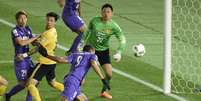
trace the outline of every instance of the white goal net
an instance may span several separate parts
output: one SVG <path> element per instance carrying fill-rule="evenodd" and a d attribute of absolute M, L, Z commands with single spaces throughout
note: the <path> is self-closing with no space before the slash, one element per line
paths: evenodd
<path fill-rule="evenodd" d="M 196 90 L 200 87 L 201 87 L 201 0 L 172 0 L 172 38 L 171 36 L 172 44 L 172 66 L 171 64 L 172 69 L 172 73 L 171 77 L 172 81 L 171 82 L 172 92 L 181 93 L 195 93 Z"/>

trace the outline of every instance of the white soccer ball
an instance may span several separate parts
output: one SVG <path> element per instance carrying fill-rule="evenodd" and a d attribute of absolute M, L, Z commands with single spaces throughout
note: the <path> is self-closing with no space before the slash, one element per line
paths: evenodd
<path fill-rule="evenodd" d="M 136 44 L 138 45 L 133 45 L 133 50 L 134 54 L 136 57 L 140 57 L 144 56 L 144 55 L 146 51 L 145 50 L 145 46 L 142 44 Z"/>

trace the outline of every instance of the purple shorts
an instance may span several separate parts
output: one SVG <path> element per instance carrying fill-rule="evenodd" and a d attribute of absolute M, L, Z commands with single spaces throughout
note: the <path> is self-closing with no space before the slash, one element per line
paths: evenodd
<path fill-rule="evenodd" d="M 34 68 L 34 65 L 31 59 L 25 59 L 21 61 L 14 61 L 15 71 L 16 77 L 18 81 L 26 81 L 28 79 L 32 72 Z"/>
<path fill-rule="evenodd" d="M 61 94 L 61 96 L 65 97 L 65 98 L 69 100 L 67 101 L 74 101 L 74 100 L 77 96 L 81 94 L 80 87 L 80 81 L 74 77 L 72 76 L 67 76 L 64 80 L 64 90 Z"/>
<path fill-rule="evenodd" d="M 62 17 L 63 20 L 66 25 L 67 26 L 73 31 L 75 32 L 79 30 L 84 24 L 84 22 L 79 16 L 75 15 L 69 15 L 63 14 Z"/>

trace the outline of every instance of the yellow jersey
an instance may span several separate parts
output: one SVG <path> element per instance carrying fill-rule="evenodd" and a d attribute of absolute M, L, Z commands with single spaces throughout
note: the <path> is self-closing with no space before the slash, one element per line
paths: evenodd
<path fill-rule="evenodd" d="M 54 52 L 56 48 L 57 42 L 57 32 L 55 28 L 50 28 L 52 29 L 47 30 L 41 34 L 41 37 L 39 39 L 39 43 L 44 47 L 45 47 L 49 55 L 50 55 L 54 56 Z M 48 64 L 46 65 L 51 64 L 56 64 L 56 62 L 51 60 L 47 58 L 42 56 L 41 54 L 38 61 L 38 62 L 42 64 Z"/>

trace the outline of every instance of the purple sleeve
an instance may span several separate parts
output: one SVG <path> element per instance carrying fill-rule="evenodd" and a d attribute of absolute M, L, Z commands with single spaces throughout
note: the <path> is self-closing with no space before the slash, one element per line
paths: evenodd
<path fill-rule="evenodd" d="M 98 59 L 97 55 L 93 54 L 94 55 L 91 55 L 90 61 L 97 61 Z"/>
<path fill-rule="evenodd" d="M 67 55 L 66 59 L 70 65 L 71 63 L 72 65 L 73 58 L 73 54 L 72 54 L 68 56 Z"/>
<path fill-rule="evenodd" d="M 17 29 L 13 29 L 12 32 L 11 32 L 13 37 L 15 38 L 20 37 L 20 35 L 17 31 Z"/>

